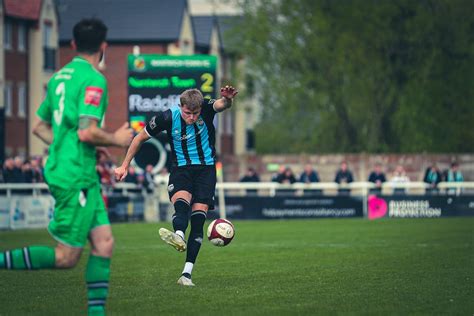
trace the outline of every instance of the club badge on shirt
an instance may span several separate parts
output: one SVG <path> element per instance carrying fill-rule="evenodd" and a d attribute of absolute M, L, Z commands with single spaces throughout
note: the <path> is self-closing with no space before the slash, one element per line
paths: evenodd
<path fill-rule="evenodd" d="M 101 97 L 102 99 L 103 89 L 98 87 L 87 87 L 86 90 L 84 103 L 88 105 L 91 105 L 97 107 L 100 105 Z"/>

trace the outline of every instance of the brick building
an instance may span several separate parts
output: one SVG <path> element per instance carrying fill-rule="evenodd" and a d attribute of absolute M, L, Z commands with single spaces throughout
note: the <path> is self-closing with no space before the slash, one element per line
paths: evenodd
<path fill-rule="evenodd" d="M 0 4 L 0 37 L 0 43 L 2 47 L 0 57 L 0 97 L 3 101 L 0 105 L 0 161 L 3 161 L 5 157 L 18 155 L 27 156 L 34 154 L 44 154 L 44 147 L 39 141 L 35 141 L 31 135 L 33 125 L 36 121 L 35 112 L 43 98 L 46 84 L 57 65 L 58 29 L 58 17 L 54 0 L 2 0 Z"/>
<path fill-rule="evenodd" d="M 228 55 L 223 54 L 223 48 L 221 39 L 222 33 L 219 29 L 218 20 L 215 16 L 208 16 L 192 17 L 189 12 L 187 0 L 163 0 L 159 1 L 147 0 L 124 1 L 86 0 L 77 1 L 71 0 L 60 0 L 58 8 L 61 20 L 59 41 L 60 47 L 60 66 L 66 65 L 75 54 L 70 46 L 73 25 L 84 17 L 97 17 L 104 21 L 108 28 L 106 57 L 105 62 L 101 70 L 107 78 L 109 86 L 109 106 L 105 121 L 107 130 L 115 130 L 128 119 L 127 55 L 135 53 L 148 54 L 183 55 L 206 54 L 217 56 L 219 63 L 217 69 L 217 81 L 219 86 L 222 78 L 231 78 Z M 233 112 L 229 111 L 220 116 L 218 123 L 217 148 L 222 152 L 230 154 L 234 153 L 233 128 Z M 111 151 L 116 156 L 122 156 L 125 151 L 118 149 Z"/>

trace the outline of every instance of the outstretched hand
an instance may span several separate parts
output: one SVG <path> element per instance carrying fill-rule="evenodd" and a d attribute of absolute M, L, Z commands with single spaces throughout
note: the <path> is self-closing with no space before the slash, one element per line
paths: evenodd
<path fill-rule="evenodd" d="M 127 175 L 128 173 L 128 168 L 124 167 L 125 166 L 120 166 L 114 170 L 115 179 L 118 181 L 123 181 Z"/>
<path fill-rule="evenodd" d="M 233 99 L 238 93 L 238 91 L 232 86 L 226 85 L 226 86 L 221 88 L 220 90 L 221 96 L 227 99 Z"/>

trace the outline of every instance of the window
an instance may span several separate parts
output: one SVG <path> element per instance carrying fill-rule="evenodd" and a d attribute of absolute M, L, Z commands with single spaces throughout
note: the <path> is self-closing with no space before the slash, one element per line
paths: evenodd
<path fill-rule="evenodd" d="M 184 55 L 189 55 L 193 52 L 191 52 L 192 46 L 190 40 L 186 39 L 184 40 L 183 40 L 180 46 L 181 48 L 181 54 Z"/>
<path fill-rule="evenodd" d="M 12 113 L 12 85 L 10 82 L 6 82 L 4 88 L 4 98 L 5 112 L 5 116 L 7 117 L 11 117 Z"/>
<path fill-rule="evenodd" d="M 44 70 L 50 71 L 54 71 L 56 67 L 56 49 L 54 49 L 51 45 L 52 31 L 52 27 L 51 23 L 44 23 L 43 26 L 43 41 L 44 63 Z"/>
<path fill-rule="evenodd" d="M 7 21 L 6 22 L 4 26 L 4 48 L 7 49 L 11 49 L 12 47 L 12 26 L 11 22 Z"/>
<path fill-rule="evenodd" d="M 50 47 L 51 40 L 52 34 L 52 25 L 49 23 L 44 23 L 43 26 L 43 47 Z"/>
<path fill-rule="evenodd" d="M 22 118 L 26 117 L 26 110 L 27 96 L 26 91 L 27 93 L 26 84 L 23 82 L 22 82 L 18 84 L 18 117 L 22 117 Z"/>
<path fill-rule="evenodd" d="M 27 43 L 27 27 L 23 24 L 19 24 L 18 29 L 18 50 L 22 52 L 26 51 Z"/>

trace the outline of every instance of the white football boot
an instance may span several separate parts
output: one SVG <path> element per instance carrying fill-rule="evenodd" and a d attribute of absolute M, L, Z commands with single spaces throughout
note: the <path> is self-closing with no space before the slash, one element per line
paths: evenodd
<path fill-rule="evenodd" d="M 190 278 L 188 278 L 182 275 L 179 279 L 178 278 L 177 284 L 185 286 L 195 286 L 195 285 Z"/>
<path fill-rule="evenodd" d="M 159 230 L 159 234 L 162 240 L 180 252 L 184 252 L 186 249 L 186 244 L 185 242 L 180 236 L 173 232 L 169 230 L 164 228 L 160 228 Z"/>

